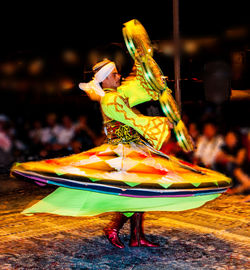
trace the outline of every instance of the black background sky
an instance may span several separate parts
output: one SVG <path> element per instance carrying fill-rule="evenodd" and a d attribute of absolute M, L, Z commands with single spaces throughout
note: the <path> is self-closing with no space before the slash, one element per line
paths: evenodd
<path fill-rule="evenodd" d="M 30 115 L 31 107 L 35 112 L 40 111 L 41 105 L 36 105 L 44 102 L 44 107 L 64 111 L 66 106 L 73 106 L 73 111 L 83 111 L 83 99 L 79 99 L 79 93 L 78 82 L 83 81 L 83 74 L 84 61 L 81 60 L 79 65 L 74 68 L 69 68 L 61 63 L 61 52 L 65 49 L 75 49 L 81 54 L 87 54 L 90 49 L 105 46 L 111 43 L 124 43 L 122 32 L 123 23 L 133 19 L 138 19 L 143 25 L 147 31 L 151 40 L 172 39 L 173 25 L 173 14 L 172 0 L 158 1 L 100 1 L 95 0 L 81 1 L 42 1 L 9 1 L 0 5 L 0 64 L 14 60 L 17 64 L 21 63 L 18 73 L 8 77 L 2 74 L 0 78 L 0 82 L 11 83 L 12 88 L 7 87 L 5 92 L 1 91 L 0 106 L 0 111 L 16 114 L 20 112 Z M 179 0 L 180 37 L 190 37 L 223 36 L 226 30 L 233 27 L 250 25 L 248 0 L 227 1 L 223 0 Z M 53 83 L 59 81 L 61 77 L 71 78 L 75 86 L 72 91 L 64 92 L 60 90 L 47 93 L 43 87 L 46 82 L 44 77 Z M 31 60 L 40 56 L 45 59 L 45 65 L 40 76 L 31 79 L 26 70 Z M 182 86 L 182 99 L 193 100 L 198 96 L 197 91 L 201 92 L 199 87 L 193 92 L 186 91 L 189 87 Z M 170 66 L 165 67 L 159 62 L 165 74 L 173 80 L 173 66 L 171 61 L 166 63 Z M 203 61 L 197 64 L 197 78 L 203 67 Z M 25 81 L 28 86 L 24 89 L 20 87 L 19 82 Z M 186 68 L 181 66 L 181 74 L 184 79 Z M 33 82 L 39 85 L 39 90 L 34 90 Z M 72 94 L 77 98 L 72 101 L 68 96 Z M 17 82 L 15 88 L 12 87 L 13 82 Z M 249 88 L 249 75 L 246 80 Z M 50 102 L 48 97 L 51 93 Z"/>
<path fill-rule="evenodd" d="M 33 1 L 29 3 L 22 1 L 9 3 L 1 6 L 0 24 L 1 36 L 1 54 L 7 50 L 28 49 L 39 48 L 44 50 L 51 47 L 74 47 L 83 49 L 100 44 L 104 44 L 110 42 L 123 42 L 122 31 L 122 24 L 127 21 L 136 18 L 143 24 L 152 40 L 157 39 L 167 39 L 172 37 L 172 0 L 167 0 L 163 1 L 120 1 L 114 2 L 106 1 L 56 1 L 50 1 L 50 3 L 43 1 Z M 248 1 L 244 0 L 231 1 L 207 0 L 198 1 L 196 0 L 179 0 L 180 32 L 181 36 L 196 36 L 221 35 L 225 29 L 236 26 L 249 25 L 249 16 Z"/>

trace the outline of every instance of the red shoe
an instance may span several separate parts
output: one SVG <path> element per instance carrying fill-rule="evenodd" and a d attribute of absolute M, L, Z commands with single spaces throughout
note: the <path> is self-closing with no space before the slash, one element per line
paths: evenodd
<path fill-rule="evenodd" d="M 143 213 L 139 212 L 136 212 L 131 218 L 131 233 L 129 246 L 132 247 L 159 247 L 159 245 L 151 242 L 147 240 L 146 239 L 143 232 L 142 221 L 143 217 Z"/>
<path fill-rule="evenodd" d="M 119 237 L 119 232 L 121 228 L 122 228 L 124 224 L 128 219 L 129 218 L 120 213 L 117 213 L 115 218 L 108 227 L 104 229 L 104 232 L 109 241 L 112 245 L 121 249 L 125 247 L 124 245 L 121 241 Z"/>
<path fill-rule="evenodd" d="M 145 239 L 139 239 L 139 241 L 137 240 L 131 239 L 129 245 L 131 247 L 159 247 L 159 245 L 155 243 L 153 243 Z"/>
<path fill-rule="evenodd" d="M 104 229 L 105 234 L 109 241 L 112 245 L 121 249 L 125 247 L 124 245 L 119 238 L 118 233 L 119 232 L 115 229 Z"/>
<path fill-rule="evenodd" d="M 142 238 L 142 235 L 139 242 L 140 245 L 138 246 L 149 247 L 158 247 L 161 245 L 154 243 L 153 243 L 149 241 L 144 238 Z"/>

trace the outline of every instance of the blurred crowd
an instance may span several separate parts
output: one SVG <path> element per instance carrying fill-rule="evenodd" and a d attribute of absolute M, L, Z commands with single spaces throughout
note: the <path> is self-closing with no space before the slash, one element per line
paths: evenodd
<path fill-rule="evenodd" d="M 170 155 L 174 155 L 188 162 L 204 167 L 223 173 L 233 180 L 233 186 L 227 192 L 231 194 L 249 194 L 250 188 L 250 128 L 243 127 L 229 128 L 222 132 L 219 125 L 215 119 L 207 119 L 206 121 L 199 123 L 187 120 L 186 121 L 186 125 L 195 145 L 195 150 L 187 154 L 182 150 L 173 135 L 170 140 L 164 144 L 161 150 L 163 152 Z"/>
<path fill-rule="evenodd" d="M 79 153 L 100 145 L 104 142 L 105 136 L 103 132 L 98 133 L 91 129 L 86 115 L 80 115 L 74 118 L 66 114 L 58 117 L 56 113 L 49 113 L 42 119 L 38 118 L 29 122 L 18 119 L 12 120 L 5 114 L 0 115 L 0 171 L 4 171 L 9 170 L 10 166 L 15 162 L 20 162 L 58 157 Z M 250 186 L 250 128 L 246 127 L 239 128 L 230 128 L 222 132 L 216 121 L 210 120 L 199 122 L 192 121 L 184 114 L 183 119 L 195 144 L 195 150 L 190 153 L 184 153 L 178 145 L 174 135 L 171 139 L 163 145 L 161 151 L 167 154 L 174 155 L 188 162 L 212 169 L 227 175 L 233 179 L 233 186 L 228 192 L 234 194 L 249 194 Z"/>
<path fill-rule="evenodd" d="M 16 117 L 14 120 L 5 115 L 0 115 L 0 169 L 9 168 L 13 162 L 20 162 L 45 159 L 69 155 L 79 153 L 99 145 L 104 141 L 104 134 L 99 134 L 91 129 L 86 115 L 78 115 L 75 120 L 72 116 L 66 114 L 58 117 L 56 113 L 48 113 L 43 119 L 39 118 L 30 121 L 23 118 Z"/>

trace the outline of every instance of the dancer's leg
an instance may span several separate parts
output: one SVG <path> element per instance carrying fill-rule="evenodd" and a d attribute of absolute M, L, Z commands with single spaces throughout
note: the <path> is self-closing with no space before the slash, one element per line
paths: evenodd
<path fill-rule="evenodd" d="M 155 244 L 147 240 L 146 239 L 143 230 L 143 212 L 137 212 L 130 218 L 131 226 L 131 234 L 130 241 L 129 245 L 132 247 L 137 247 L 141 246 L 148 247 L 159 247 L 159 245 L 157 244 Z"/>

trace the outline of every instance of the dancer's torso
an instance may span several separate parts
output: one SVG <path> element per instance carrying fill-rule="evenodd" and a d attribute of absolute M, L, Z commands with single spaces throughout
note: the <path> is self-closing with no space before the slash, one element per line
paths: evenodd
<path fill-rule="evenodd" d="M 124 143 L 137 142 L 139 141 L 141 137 L 140 134 L 131 127 L 120 122 L 115 120 L 110 120 L 105 123 L 104 124 L 104 130 L 106 134 L 106 139 L 107 143 L 114 144 Z"/>
<path fill-rule="evenodd" d="M 104 131 L 106 135 L 106 139 L 107 143 L 113 144 L 126 143 L 134 142 L 138 142 L 141 138 L 140 134 L 134 129 L 130 126 L 124 124 L 116 120 L 110 118 L 102 112 L 104 127 Z M 129 104 L 128 99 L 124 99 L 124 101 L 129 108 Z"/>

